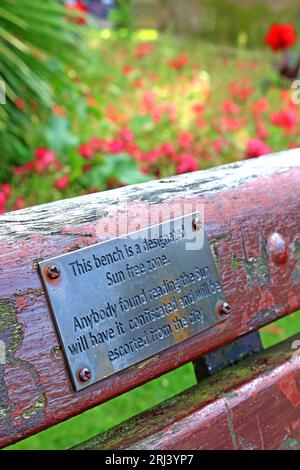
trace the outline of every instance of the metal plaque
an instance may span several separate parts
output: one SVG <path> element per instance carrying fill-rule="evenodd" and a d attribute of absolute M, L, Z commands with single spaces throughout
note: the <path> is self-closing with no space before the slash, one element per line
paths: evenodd
<path fill-rule="evenodd" d="M 54 318 L 75 390 L 79 390 L 148 358 L 203 331 L 224 320 L 219 307 L 227 306 L 215 263 L 199 214 L 191 214 L 167 222 L 51 259 L 39 263 L 39 269 Z"/>

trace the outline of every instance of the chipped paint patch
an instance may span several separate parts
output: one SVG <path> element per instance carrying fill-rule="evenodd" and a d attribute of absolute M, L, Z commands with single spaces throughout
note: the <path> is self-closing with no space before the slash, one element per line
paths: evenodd
<path fill-rule="evenodd" d="M 243 235 L 242 238 L 242 243 L 244 259 L 244 266 L 247 276 L 247 282 L 250 287 L 256 287 L 264 285 L 269 285 L 270 283 L 269 261 L 267 253 L 267 245 L 266 241 L 260 232 L 259 239 L 259 256 L 255 257 L 248 257 L 247 252 L 246 241 Z"/>
<path fill-rule="evenodd" d="M 31 418 L 42 410 L 45 406 L 46 403 L 45 394 L 41 392 L 39 397 L 30 408 L 23 412 L 22 416 L 24 419 L 28 419 Z"/>
<path fill-rule="evenodd" d="M 5 341 L 6 345 L 6 351 L 7 363 L 9 363 L 12 354 L 19 349 L 22 343 L 23 339 L 23 333 L 21 324 L 17 322 L 16 313 L 16 309 L 14 304 L 8 299 L 0 299 L 0 339 Z"/>
<path fill-rule="evenodd" d="M 276 382 L 278 387 L 284 395 L 294 407 L 298 407 L 300 404 L 300 392 L 298 389 L 295 375 L 291 373 L 288 375 L 286 375 L 281 378 Z"/>
<path fill-rule="evenodd" d="M 300 441 L 294 438 L 292 438 L 288 436 L 286 436 L 284 440 L 283 446 L 283 450 L 300 450 Z"/>
<path fill-rule="evenodd" d="M 231 410 L 227 402 L 225 402 L 225 406 L 226 410 L 227 420 L 230 432 L 230 434 L 235 451 L 236 450 L 238 449 L 238 440 L 236 435 L 235 432 L 232 419 Z"/>

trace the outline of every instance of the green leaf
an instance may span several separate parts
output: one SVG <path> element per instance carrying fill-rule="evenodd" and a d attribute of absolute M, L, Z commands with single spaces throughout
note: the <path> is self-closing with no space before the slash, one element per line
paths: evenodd
<path fill-rule="evenodd" d="M 125 185 L 135 184 L 142 183 L 148 181 L 152 179 L 152 177 L 141 172 L 136 162 L 129 156 L 125 154 L 116 155 L 118 156 L 113 155 L 105 157 L 105 161 L 108 161 L 113 164 L 113 170 L 111 176 L 117 179 L 121 183 Z"/>
<path fill-rule="evenodd" d="M 149 131 L 153 130 L 154 126 L 152 119 L 149 115 L 140 115 L 142 116 L 137 116 L 132 119 L 129 124 L 129 126 L 134 133 L 139 133 L 143 131 Z"/>
<path fill-rule="evenodd" d="M 45 129 L 45 136 L 49 147 L 59 153 L 64 151 L 67 147 L 74 147 L 78 145 L 79 141 L 78 137 L 73 135 L 70 130 L 70 124 L 68 120 L 52 114 L 48 124 Z"/>
<path fill-rule="evenodd" d="M 83 174 L 80 178 L 80 183 L 85 187 L 90 189 L 94 189 L 103 190 L 107 187 L 107 183 L 111 173 L 110 169 L 107 164 L 103 163 L 105 164 L 100 164 L 91 168 L 87 173 Z"/>

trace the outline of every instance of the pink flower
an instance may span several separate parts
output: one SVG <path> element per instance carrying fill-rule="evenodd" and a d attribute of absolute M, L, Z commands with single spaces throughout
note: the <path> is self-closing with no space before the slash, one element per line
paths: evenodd
<path fill-rule="evenodd" d="M 180 162 L 178 166 L 177 167 L 177 173 L 180 174 L 191 172 L 199 169 L 199 166 L 197 160 L 190 154 L 182 154 L 180 157 Z"/>
<path fill-rule="evenodd" d="M 133 142 L 134 138 L 132 131 L 128 128 L 123 128 L 120 134 L 120 137 L 127 142 Z"/>
<path fill-rule="evenodd" d="M 256 138 L 252 138 L 247 142 L 245 158 L 255 158 L 270 153 L 270 147 L 261 140 Z"/>
<path fill-rule="evenodd" d="M 176 121 L 177 115 L 177 110 L 176 105 L 170 102 L 167 102 L 163 104 L 160 110 L 168 115 L 168 119 L 172 122 Z"/>
<path fill-rule="evenodd" d="M 112 154 L 117 154 L 122 152 L 123 151 L 125 147 L 123 142 L 119 139 L 114 139 L 110 144 L 110 152 L 114 153 Z"/>
<path fill-rule="evenodd" d="M 256 89 L 248 84 L 249 80 L 245 80 L 245 85 L 244 83 L 242 84 L 236 81 L 233 81 L 229 86 L 231 94 L 236 98 L 242 101 L 247 101 L 248 98 L 252 95 L 255 90 Z"/>
<path fill-rule="evenodd" d="M 84 144 L 79 147 L 79 152 L 81 156 L 87 159 L 90 159 L 94 157 L 94 152 L 91 148 L 89 144 Z"/>
<path fill-rule="evenodd" d="M 58 169 L 59 165 L 55 153 L 51 150 L 47 148 L 37 148 L 35 152 L 35 169 L 38 173 L 42 173 L 46 171 L 51 167 Z"/>
<path fill-rule="evenodd" d="M 87 145 L 88 145 L 89 149 L 93 151 L 93 152 L 97 152 L 101 151 L 103 143 L 101 139 L 97 137 L 92 137 L 89 141 Z"/>
<path fill-rule="evenodd" d="M 261 99 L 254 101 L 251 106 L 251 111 L 254 113 L 252 114 L 260 115 L 268 111 L 268 100 L 265 98 L 261 98 Z"/>
<path fill-rule="evenodd" d="M 2 184 L 1 189 L 8 199 L 11 196 L 12 192 L 11 186 L 7 183 L 3 183 L 5 184 Z"/>
<path fill-rule="evenodd" d="M 178 144 L 180 148 L 185 149 L 190 147 L 193 143 L 194 137 L 192 133 L 188 132 L 181 132 L 179 135 L 178 140 Z"/>
<path fill-rule="evenodd" d="M 164 143 L 158 149 L 161 155 L 172 156 L 175 152 L 174 146 L 172 144 Z"/>
<path fill-rule="evenodd" d="M 219 153 L 228 145 L 227 141 L 223 138 L 221 137 L 217 137 L 212 143 L 213 147 L 217 153 Z"/>
<path fill-rule="evenodd" d="M 156 96 L 154 92 L 149 90 L 148 90 L 144 92 L 142 98 L 141 113 L 145 114 L 149 113 L 153 110 L 156 105 L 155 103 L 156 99 Z"/>
<path fill-rule="evenodd" d="M 257 137 L 261 140 L 264 140 L 268 138 L 269 137 L 269 133 L 267 129 L 262 121 L 258 121 L 256 124 L 256 133 Z"/>
<path fill-rule="evenodd" d="M 161 156 L 161 154 L 160 150 L 156 149 L 154 149 L 142 155 L 142 160 L 143 160 L 151 164 L 156 162 Z"/>
<path fill-rule="evenodd" d="M 231 114 L 239 114 L 240 112 L 240 107 L 233 102 L 229 100 L 225 100 L 222 105 L 222 109 L 224 113 Z"/>
<path fill-rule="evenodd" d="M 0 192 L 0 207 L 4 207 L 6 203 L 7 199 L 7 197 L 5 193 L 1 191 Z"/>
<path fill-rule="evenodd" d="M 69 177 L 70 176 L 67 175 L 63 176 L 56 181 L 55 184 L 56 189 L 61 190 L 65 189 L 69 184 Z"/>
<path fill-rule="evenodd" d="M 24 208 L 25 206 L 25 202 L 23 198 L 19 197 L 17 199 L 16 197 L 15 206 L 15 210 L 19 210 Z"/>
<path fill-rule="evenodd" d="M 234 132 L 240 129 L 244 126 L 246 125 L 246 124 L 245 120 L 234 118 L 233 118 L 229 116 L 225 115 L 221 117 L 221 123 L 222 129 L 223 127 L 225 131 Z"/>

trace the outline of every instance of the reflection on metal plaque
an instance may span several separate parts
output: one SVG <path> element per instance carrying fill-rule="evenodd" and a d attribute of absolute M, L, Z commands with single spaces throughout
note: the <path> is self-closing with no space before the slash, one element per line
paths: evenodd
<path fill-rule="evenodd" d="M 56 324 L 75 390 L 79 390 L 87 386 L 150 357 L 222 321 L 224 316 L 218 307 L 224 302 L 224 296 L 216 267 L 206 235 L 197 214 L 190 215 L 176 219 L 55 258 L 39 263 L 40 272 Z"/>

